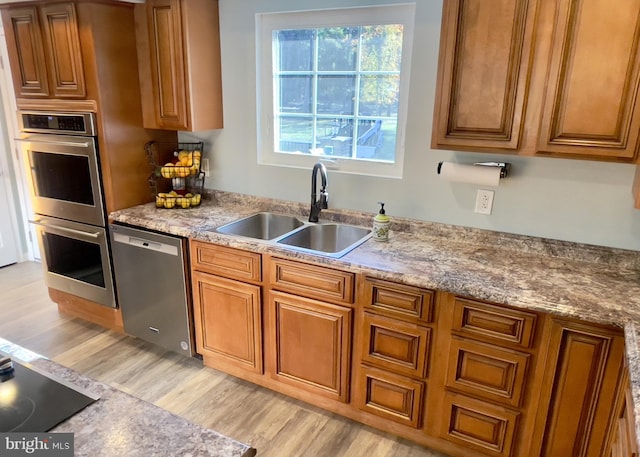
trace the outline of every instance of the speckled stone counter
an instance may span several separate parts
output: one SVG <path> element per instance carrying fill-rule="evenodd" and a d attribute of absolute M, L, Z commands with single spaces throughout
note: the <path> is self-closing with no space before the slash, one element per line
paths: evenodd
<path fill-rule="evenodd" d="M 97 401 L 52 429 L 52 432 L 74 432 L 75 457 L 160 457 L 173 456 L 206 457 L 251 457 L 256 455 L 256 450 L 212 430 L 201 427 L 156 406 L 106 385 L 92 380 L 39 355 L 6 341 L 0 339 L 0 350 L 16 358 L 32 365 L 41 371 L 100 397 Z"/>
<path fill-rule="evenodd" d="M 218 244 L 291 257 L 373 275 L 379 278 L 393 280 L 494 302 L 598 323 L 611 324 L 625 329 L 626 348 L 635 405 L 637 436 L 640 437 L 640 252 L 514 235 L 469 228 L 394 218 L 389 242 L 379 243 L 371 239 L 339 259 L 298 252 L 272 242 L 215 233 L 216 227 L 259 211 L 266 211 L 303 217 L 308 216 L 308 205 L 212 191 L 209 199 L 197 208 L 168 210 L 155 208 L 154 204 L 143 205 L 113 213 L 109 216 L 115 221 Z M 357 225 L 370 226 L 374 214 L 331 210 L 322 210 L 321 218 Z"/>

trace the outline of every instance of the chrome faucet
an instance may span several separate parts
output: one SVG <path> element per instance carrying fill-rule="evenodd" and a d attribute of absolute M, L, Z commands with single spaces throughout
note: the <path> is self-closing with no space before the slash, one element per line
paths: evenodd
<path fill-rule="evenodd" d="M 314 165 L 312 172 L 311 195 L 311 206 L 309 218 L 309 222 L 318 222 L 318 217 L 322 209 L 328 209 L 327 176 L 325 165 L 319 162 Z M 319 169 L 321 176 L 321 184 L 322 186 L 319 194 L 319 198 L 317 201 L 317 175 Z"/>

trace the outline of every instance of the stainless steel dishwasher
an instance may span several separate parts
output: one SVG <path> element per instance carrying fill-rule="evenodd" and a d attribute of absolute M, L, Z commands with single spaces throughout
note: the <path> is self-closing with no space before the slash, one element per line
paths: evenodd
<path fill-rule="evenodd" d="M 129 334 L 172 351 L 190 356 L 194 355 L 192 316 L 188 291 L 189 283 L 187 275 L 186 248 L 186 239 L 122 225 L 110 224 L 110 233 L 114 273 L 118 303 L 121 308 L 125 332 Z"/>

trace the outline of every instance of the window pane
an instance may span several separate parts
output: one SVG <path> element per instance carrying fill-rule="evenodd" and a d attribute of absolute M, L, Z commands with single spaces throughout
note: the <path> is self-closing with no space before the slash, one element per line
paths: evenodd
<path fill-rule="evenodd" d="M 309 71 L 313 69 L 314 49 L 314 34 L 313 30 L 282 30 L 278 31 L 274 31 L 274 37 L 277 43 L 279 60 L 278 67 L 278 71 Z"/>
<path fill-rule="evenodd" d="M 397 127 L 397 120 L 393 119 L 373 119 L 369 120 L 362 120 L 358 123 L 357 132 L 356 158 L 374 160 L 393 162 L 395 158 L 396 135 Z"/>
<path fill-rule="evenodd" d="M 310 117 L 303 117 L 283 116 L 279 118 L 279 143 L 275 148 L 281 152 L 297 152 L 308 153 L 312 147 L 313 125 L 313 119 Z"/>
<path fill-rule="evenodd" d="M 345 27 L 343 28 L 327 28 L 318 30 L 318 71 L 352 71 L 356 70 L 357 53 L 358 27 Z"/>
<path fill-rule="evenodd" d="M 349 115 L 354 113 L 354 102 L 355 76 L 318 76 L 318 113 L 325 114 L 336 114 Z"/>
<path fill-rule="evenodd" d="M 369 26 L 363 27 L 362 42 L 361 71 L 390 71 L 399 72 L 401 67 L 403 26 L 401 25 L 379 25 L 377 26 Z"/>
<path fill-rule="evenodd" d="M 358 114 L 361 116 L 376 116 L 397 117 L 398 113 L 399 95 L 399 75 L 379 76 L 370 75 L 368 76 L 362 76 L 360 83 L 360 101 Z"/>
<path fill-rule="evenodd" d="M 352 158 L 353 130 L 353 119 L 335 119 L 329 123 L 325 121 L 318 123 L 318 147 L 322 149 L 324 154 L 328 156 L 348 158 Z M 333 132 L 329 135 L 322 135 L 328 131 Z"/>
<path fill-rule="evenodd" d="M 312 108 L 313 92 L 312 83 L 313 81 L 311 76 L 279 76 L 279 86 L 280 112 L 305 113 L 312 113 Z"/>

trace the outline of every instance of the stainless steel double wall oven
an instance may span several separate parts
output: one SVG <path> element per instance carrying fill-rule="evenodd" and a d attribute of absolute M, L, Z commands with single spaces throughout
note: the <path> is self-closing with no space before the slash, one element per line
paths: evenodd
<path fill-rule="evenodd" d="M 107 218 L 103 193 L 95 117 L 95 113 L 59 113 L 39 111 L 19 111 L 18 115 L 21 131 L 20 144 L 28 169 L 28 177 L 35 216 L 31 222 L 35 224 L 45 273 L 45 281 L 48 286 L 110 307 L 116 307 L 107 228 Z"/>

